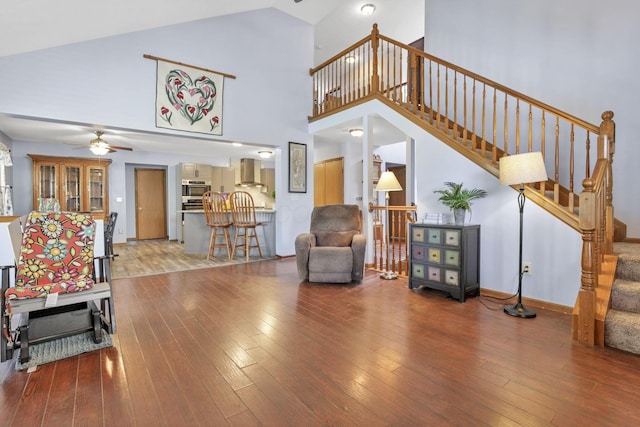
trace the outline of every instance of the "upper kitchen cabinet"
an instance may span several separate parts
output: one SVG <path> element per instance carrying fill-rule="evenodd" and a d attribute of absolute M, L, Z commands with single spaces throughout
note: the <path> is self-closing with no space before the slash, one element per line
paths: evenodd
<path fill-rule="evenodd" d="M 210 165 L 206 165 L 190 163 L 181 163 L 181 172 L 182 174 L 181 179 L 186 180 L 210 180 L 212 177 L 212 168 Z"/>
<path fill-rule="evenodd" d="M 275 168 L 261 168 L 261 182 L 263 185 L 263 192 L 271 192 L 275 190 Z"/>
<path fill-rule="evenodd" d="M 88 212 L 101 220 L 109 214 L 108 201 L 108 167 L 112 160 L 103 158 L 97 159 L 47 156 L 28 154 L 33 162 L 33 208 L 38 210 L 40 198 L 54 198 L 59 202 L 61 210 L 76 212 Z"/>
<path fill-rule="evenodd" d="M 212 170 L 211 187 L 212 191 L 218 191 L 228 193 L 234 191 L 235 187 L 235 170 L 231 167 L 220 167 L 214 166 L 210 169 Z"/>

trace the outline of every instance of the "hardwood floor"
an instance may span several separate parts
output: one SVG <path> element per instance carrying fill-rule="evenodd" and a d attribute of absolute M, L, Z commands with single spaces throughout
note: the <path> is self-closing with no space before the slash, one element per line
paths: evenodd
<path fill-rule="evenodd" d="M 131 241 L 124 244 L 115 245 L 114 252 L 118 255 L 111 264 L 111 272 L 114 279 L 137 276 L 202 268 L 207 268 L 233 264 L 239 264 L 247 262 L 242 251 L 240 256 L 236 256 L 230 261 L 225 250 L 216 249 L 214 256 L 207 260 L 207 254 L 185 254 L 183 244 L 165 239 Z M 256 254 L 250 257 L 249 262 L 261 260 Z M 262 259 L 270 259 L 267 256 Z"/>
<path fill-rule="evenodd" d="M 113 347 L 38 367 L 36 372 L 15 371 L 13 361 L 0 364 L 0 425 L 7 426 L 101 425 L 106 426 L 337 425 L 342 426 L 413 425 L 640 426 L 640 357 L 611 349 L 585 347 L 570 340 L 571 317 L 537 308 L 536 319 L 518 319 L 504 315 L 500 306 L 483 297 L 469 299 L 463 305 L 435 291 L 409 291 L 405 279 L 386 281 L 369 271 L 361 284 L 345 286 L 313 285 L 298 282 L 294 258 L 114 280 L 114 290 L 118 328 Z"/>

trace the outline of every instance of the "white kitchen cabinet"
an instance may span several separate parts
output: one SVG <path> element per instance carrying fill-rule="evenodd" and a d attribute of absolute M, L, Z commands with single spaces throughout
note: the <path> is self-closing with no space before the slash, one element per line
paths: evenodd
<path fill-rule="evenodd" d="M 235 172 L 233 168 L 229 167 L 223 167 L 213 166 L 211 169 L 212 173 L 211 178 L 211 187 L 212 191 L 218 191 L 228 193 L 234 191 L 235 187 Z"/>
<path fill-rule="evenodd" d="M 212 178 L 212 167 L 209 165 L 198 164 L 192 163 L 181 163 L 181 170 L 182 174 L 181 179 L 186 180 L 208 180 Z"/>

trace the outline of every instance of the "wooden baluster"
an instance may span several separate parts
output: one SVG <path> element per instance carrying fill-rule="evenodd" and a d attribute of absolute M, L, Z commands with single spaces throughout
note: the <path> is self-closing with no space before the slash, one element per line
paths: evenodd
<path fill-rule="evenodd" d="M 411 76 L 412 80 L 411 83 L 411 87 L 410 102 L 414 107 L 414 111 L 417 111 L 418 104 L 417 99 L 418 101 L 417 84 L 417 69 L 416 54 L 413 52 L 409 52 L 410 57 L 411 69 Z"/>
<path fill-rule="evenodd" d="M 606 217 L 605 213 L 606 201 L 606 192 L 604 186 L 599 188 L 597 196 L 598 198 L 598 208 L 596 212 L 597 224 L 598 228 L 596 234 L 597 237 L 595 251 L 596 269 L 595 273 L 597 275 L 601 274 L 601 268 L 604 257 L 603 250 L 605 246 L 606 226 Z M 606 176 L 605 181 L 606 183 Z"/>
<path fill-rule="evenodd" d="M 492 151 L 492 161 L 497 163 L 497 93 L 495 87 L 494 89 L 492 109 L 493 107 L 493 130 Z"/>
<path fill-rule="evenodd" d="M 458 133 L 457 114 L 457 72 L 458 71 L 454 70 L 453 89 L 453 111 L 454 109 L 453 116 L 453 137 L 457 140 L 459 137 Z"/>
<path fill-rule="evenodd" d="M 560 177 L 559 176 L 559 118 L 556 114 L 555 133 L 555 148 L 554 171 L 554 202 L 559 204 L 559 187 L 560 189 L 559 181 Z"/>
<path fill-rule="evenodd" d="M 528 152 L 533 152 L 532 135 L 533 120 L 532 113 L 532 106 L 529 102 L 528 123 L 528 137 L 527 141 Z"/>
<path fill-rule="evenodd" d="M 445 120 L 445 132 L 447 132 L 448 134 L 450 122 L 449 117 L 449 112 L 448 108 L 449 104 L 449 93 L 448 72 L 449 68 L 445 66 L 445 100 L 444 98 L 445 106 L 445 112 L 444 116 Z"/>
<path fill-rule="evenodd" d="M 506 93 L 505 92 L 504 105 L 504 113 L 503 134 L 504 132 L 503 139 L 504 137 L 503 146 L 503 150 L 504 154 L 509 152 L 508 148 L 509 144 L 508 125 L 508 98 Z M 517 149 L 519 148 L 517 146 L 516 148 L 516 153 L 518 153 Z M 495 161 L 498 158 L 494 158 Z M 497 157 L 497 153 L 496 151 L 496 155 Z"/>
<path fill-rule="evenodd" d="M 441 120 L 440 101 L 440 94 L 441 90 L 440 73 L 441 75 L 440 68 L 440 64 L 436 64 L 437 68 L 437 108 L 436 125 L 439 129 L 441 126 Z"/>
<path fill-rule="evenodd" d="M 590 153 L 591 145 L 590 136 L 590 132 L 588 129 L 586 133 L 585 149 L 586 153 L 585 166 L 585 177 L 588 178 L 591 176 L 590 159 Z"/>
<path fill-rule="evenodd" d="M 541 121 L 541 150 L 543 158 L 544 159 L 546 159 L 545 155 L 545 151 L 546 147 L 545 148 L 546 134 L 546 125 L 545 112 L 546 111 L 542 110 Z M 541 188 L 541 194 L 545 195 L 546 187 L 546 183 L 543 183 L 542 187 Z"/>
<path fill-rule="evenodd" d="M 483 83 L 482 102 L 482 124 L 481 147 L 481 153 L 484 159 L 486 156 L 486 85 L 487 84 Z"/>
<path fill-rule="evenodd" d="M 464 81 L 463 82 L 463 133 L 462 137 L 464 142 L 464 145 L 467 146 L 467 132 L 468 127 L 467 118 L 467 80 L 466 76 L 463 76 Z"/>
<path fill-rule="evenodd" d="M 432 62 L 433 61 L 429 60 L 429 107 L 430 123 L 433 124 L 434 117 L 433 104 L 433 79 L 432 66 Z"/>
<path fill-rule="evenodd" d="M 570 132 L 570 150 L 569 181 L 569 195 L 568 208 L 569 212 L 573 213 L 575 205 L 574 194 L 574 177 L 575 173 L 574 171 L 575 157 L 574 150 L 575 138 L 574 125 L 575 124 L 571 123 Z"/>
<path fill-rule="evenodd" d="M 472 88 L 472 139 L 473 137 L 472 143 L 472 147 L 475 151 L 478 147 L 477 143 L 476 124 L 476 80 L 474 77 Z"/>
<path fill-rule="evenodd" d="M 402 59 L 401 49 L 400 52 L 400 59 L 396 58 L 396 47 L 394 44 L 393 55 L 393 77 L 392 82 L 394 94 L 394 102 L 400 101 L 400 97 L 398 95 L 398 80 L 399 80 L 398 76 L 400 75 L 398 69 L 398 64 Z"/>
<path fill-rule="evenodd" d="M 425 75 L 424 71 L 425 61 L 421 55 L 418 59 L 420 64 L 419 69 L 421 72 L 419 73 L 420 83 L 420 98 L 421 118 L 425 120 L 425 89 L 426 91 L 425 82 Z"/>
<path fill-rule="evenodd" d="M 520 152 L 520 104 L 519 99 L 516 99 L 516 105 L 515 132 L 515 136 L 516 152 Z"/>

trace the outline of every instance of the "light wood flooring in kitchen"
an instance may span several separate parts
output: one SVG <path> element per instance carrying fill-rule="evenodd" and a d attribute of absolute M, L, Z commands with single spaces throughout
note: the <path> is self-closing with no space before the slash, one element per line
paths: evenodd
<path fill-rule="evenodd" d="M 120 278 L 142 276 L 170 272 L 246 263 L 246 259 L 242 251 L 230 261 L 225 251 L 216 250 L 216 256 L 207 260 L 207 254 L 185 254 L 183 244 L 165 239 L 130 241 L 125 244 L 114 244 L 114 253 L 118 255 L 111 264 L 111 272 L 114 279 Z M 272 259 L 267 257 L 250 256 L 249 262 Z"/>

